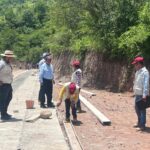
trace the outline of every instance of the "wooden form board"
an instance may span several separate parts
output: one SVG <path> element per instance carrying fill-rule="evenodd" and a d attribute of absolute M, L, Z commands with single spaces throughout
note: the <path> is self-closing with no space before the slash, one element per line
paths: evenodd
<path fill-rule="evenodd" d="M 83 89 L 81 89 L 81 92 L 83 92 L 87 94 L 90 94 L 92 96 L 96 96 L 96 94 Z"/>
<path fill-rule="evenodd" d="M 83 150 L 77 138 L 75 132 L 74 134 L 74 130 L 71 123 L 65 123 L 64 121 L 64 124 L 65 130 L 69 139 L 70 145 L 72 149 L 73 150 Z"/>
<path fill-rule="evenodd" d="M 82 96 L 80 95 L 79 97 L 83 104 L 94 114 L 103 125 L 110 125 L 111 123 L 111 121 L 105 116 L 96 108 Z"/>

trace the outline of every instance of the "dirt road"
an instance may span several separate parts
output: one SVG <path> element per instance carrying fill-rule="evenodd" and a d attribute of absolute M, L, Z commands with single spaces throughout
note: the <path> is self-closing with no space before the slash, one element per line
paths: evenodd
<path fill-rule="evenodd" d="M 134 109 L 134 98 L 132 97 L 132 93 L 113 93 L 101 90 L 95 90 L 87 89 L 94 93 L 96 93 L 96 95 L 91 98 L 86 94 L 81 93 L 85 97 L 98 109 L 110 119 L 112 123 L 110 126 L 103 126 L 97 119 L 86 107 L 82 105 L 82 109 L 86 112 L 78 114 L 78 120 L 80 121 L 79 124 L 75 125 L 74 126 L 80 141 L 82 145 L 85 150 L 149 150 L 150 148 L 150 108 L 147 112 L 147 127 L 145 132 L 141 132 L 136 130 L 133 126 L 136 122 L 137 120 L 136 115 Z M 64 117 L 65 110 L 64 109 L 64 105 L 62 105 L 59 109 L 59 115 L 62 120 Z M 58 87 L 55 87 L 55 99 L 57 99 L 60 86 L 56 86 Z"/>

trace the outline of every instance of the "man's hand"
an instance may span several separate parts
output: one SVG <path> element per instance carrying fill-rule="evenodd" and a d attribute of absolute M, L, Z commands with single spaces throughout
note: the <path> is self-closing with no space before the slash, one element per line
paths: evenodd
<path fill-rule="evenodd" d="M 81 88 L 79 88 L 79 93 L 81 90 Z"/>
<path fill-rule="evenodd" d="M 58 101 L 56 105 L 58 108 L 60 106 L 62 101 Z"/>
<path fill-rule="evenodd" d="M 55 80 L 52 80 L 52 83 L 55 84 Z"/>
<path fill-rule="evenodd" d="M 145 102 L 146 102 L 146 96 L 141 99 Z"/>

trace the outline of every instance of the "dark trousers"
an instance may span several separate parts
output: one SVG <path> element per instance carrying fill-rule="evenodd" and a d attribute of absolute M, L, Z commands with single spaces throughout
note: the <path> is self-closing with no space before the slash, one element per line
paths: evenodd
<path fill-rule="evenodd" d="M 12 98 L 12 88 L 11 84 L 4 84 L 0 86 L 0 106 L 1 116 L 4 116 L 7 112 L 8 107 L 10 102 Z"/>
<path fill-rule="evenodd" d="M 72 112 L 73 118 L 77 118 L 76 109 L 75 104 L 71 104 L 71 103 L 70 99 L 66 99 L 65 102 L 66 116 L 66 118 L 70 118 L 70 108 L 71 106 Z"/>
<path fill-rule="evenodd" d="M 44 105 L 45 101 L 45 94 L 47 98 L 47 105 L 49 106 L 51 104 L 52 98 L 53 87 L 52 80 L 44 79 L 43 80 L 43 85 L 41 85 L 39 93 L 39 97 L 41 97 L 39 99 L 41 103 L 41 105 Z"/>
<path fill-rule="evenodd" d="M 43 94 L 44 92 L 44 88 L 42 88 L 42 85 L 40 85 L 39 96 L 38 95 L 38 100 L 40 103 L 43 98 L 44 100 L 45 102 L 45 95 Z"/>
<path fill-rule="evenodd" d="M 76 105 L 76 107 L 79 111 L 81 108 L 81 103 L 79 98 Z"/>
<path fill-rule="evenodd" d="M 138 108 L 136 103 L 137 101 L 142 99 L 142 95 L 136 95 L 135 99 L 136 98 L 135 106 L 135 110 L 137 115 L 138 121 L 138 125 L 139 123 L 140 127 L 145 127 L 146 121 L 146 109 L 142 110 L 141 110 Z"/>

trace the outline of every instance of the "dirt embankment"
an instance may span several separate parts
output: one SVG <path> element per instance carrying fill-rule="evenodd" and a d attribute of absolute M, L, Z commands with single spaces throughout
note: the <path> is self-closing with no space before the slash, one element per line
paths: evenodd
<path fill-rule="evenodd" d="M 94 87 L 100 89 L 108 89 L 111 91 L 115 91 L 115 92 L 119 91 L 130 90 L 132 86 L 133 80 L 134 71 L 132 66 L 128 64 L 125 60 L 109 60 L 105 57 L 100 54 L 101 53 L 91 52 L 87 52 L 81 60 L 80 58 L 81 64 L 81 68 L 83 71 L 83 86 L 92 87 Z M 67 52 L 63 52 L 58 56 L 54 56 L 53 61 L 53 62 L 55 69 L 58 78 L 65 78 L 67 75 L 69 78 L 72 72 L 72 68 L 70 64 L 72 60 L 76 58 L 75 54 L 72 54 Z"/>

